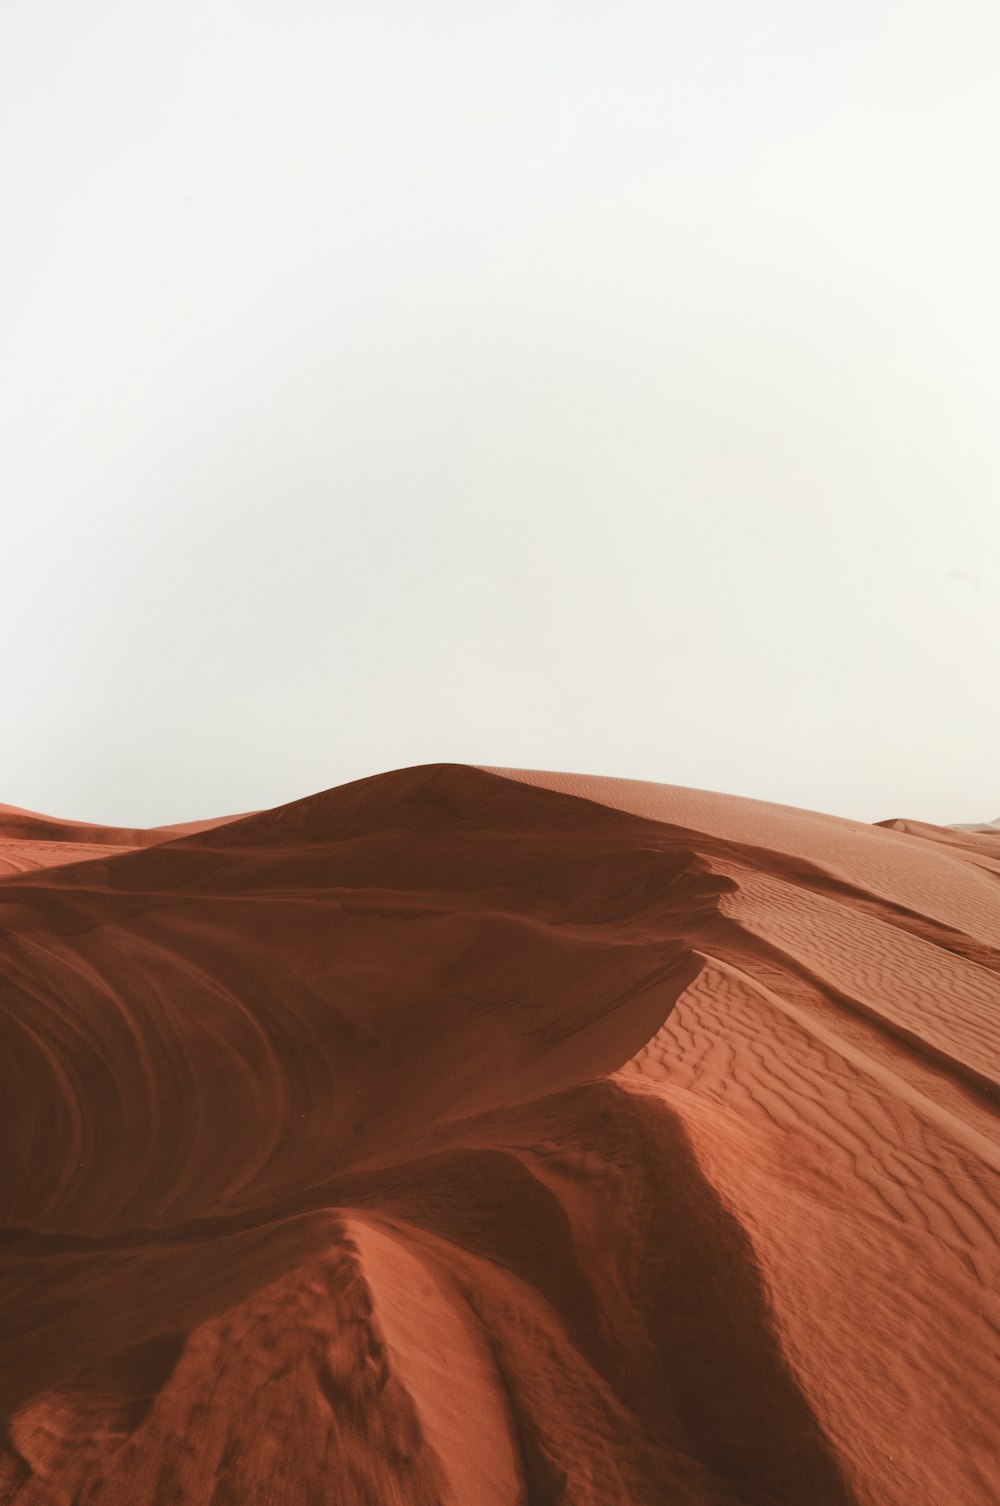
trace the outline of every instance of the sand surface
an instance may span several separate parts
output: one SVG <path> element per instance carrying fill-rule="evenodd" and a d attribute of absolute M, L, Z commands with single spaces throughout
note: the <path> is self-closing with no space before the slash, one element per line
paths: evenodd
<path fill-rule="evenodd" d="M 37 1506 L 992 1506 L 1000 1499 L 1000 1212 L 1000 832 L 895 821 L 874 827 L 745 800 L 622 780 L 436 765 L 382 775 L 251 816 L 153 831 L 113 831 L 0 806 L 0 1012 L 4 1137 L 0 1282 L 0 1503 Z"/>

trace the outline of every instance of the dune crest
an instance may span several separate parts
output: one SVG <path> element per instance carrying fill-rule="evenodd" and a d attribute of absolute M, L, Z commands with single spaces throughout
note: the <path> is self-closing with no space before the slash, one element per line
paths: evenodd
<path fill-rule="evenodd" d="M 1000 865 L 989 836 L 899 822 L 875 828 L 782 807 L 628 781 L 437 764 L 378 776 L 249 816 L 149 832 L 111 831 L 0 807 L 0 1024 L 7 1131 L 2 1204 L 0 1502 L 28 1506 L 299 1506 L 558 1506 L 984 1506 L 997 1500 L 998 1052 L 1000 1045 Z"/>

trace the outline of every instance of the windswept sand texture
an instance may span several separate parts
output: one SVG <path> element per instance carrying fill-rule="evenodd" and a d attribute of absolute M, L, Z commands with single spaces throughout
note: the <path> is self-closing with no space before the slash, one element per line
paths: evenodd
<path fill-rule="evenodd" d="M 1000 1496 L 997 1065 L 1000 1042 L 1000 835 L 894 823 L 874 828 L 777 806 L 628 781 L 438 765 L 391 773 L 216 826 L 115 833 L 0 807 L 0 990 L 4 1116 L 0 1502 L 29 1506 L 852 1506 L 993 1506 Z"/>

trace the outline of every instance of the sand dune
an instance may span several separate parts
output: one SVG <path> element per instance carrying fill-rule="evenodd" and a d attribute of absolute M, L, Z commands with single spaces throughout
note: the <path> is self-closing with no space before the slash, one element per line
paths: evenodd
<path fill-rule="evenodd" d="M 1000 1497 L 997 1064 L 1000 1059 L 1000 851 L 994 834 L 896 821 L 875 828 L 778 806 L 622 780 L 436 765 L 366 779 L 268 812 L 185 828 L 117 832 L 0 807 L 0 965 L 4 1109 L 0 1503 L 50 1506 L 789 1506 L 991 1506 Z"/>
<path fill-rule="evenodd" d="M 0 803 L 0 878 L 10 874 L 44 867 L 61 866 L 95 857 L 108 856 L 106 849 L 122 852 L 155 845 L 183 836 L 215 828 L 237 818 L 228 817 L 149 829 L 108 828 L 89 823 L 64 821 Z"/>

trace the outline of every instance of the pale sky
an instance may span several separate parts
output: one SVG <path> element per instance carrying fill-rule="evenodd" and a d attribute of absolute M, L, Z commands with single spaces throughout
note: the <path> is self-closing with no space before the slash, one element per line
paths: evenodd
<path fill-rule="evenodd" d="M 864 819 L 973 820 L 1000 815 L 1000 8 L 991 0 L 505 1 L 176 0 L 169 6 L 5 0 L 0 27 L 0 375 L 4 681 L 0 800 L 69 817 L 144 826 L 272 805 L 391 767 L 442 760 L 606 773 L 745 794 Z"/>

